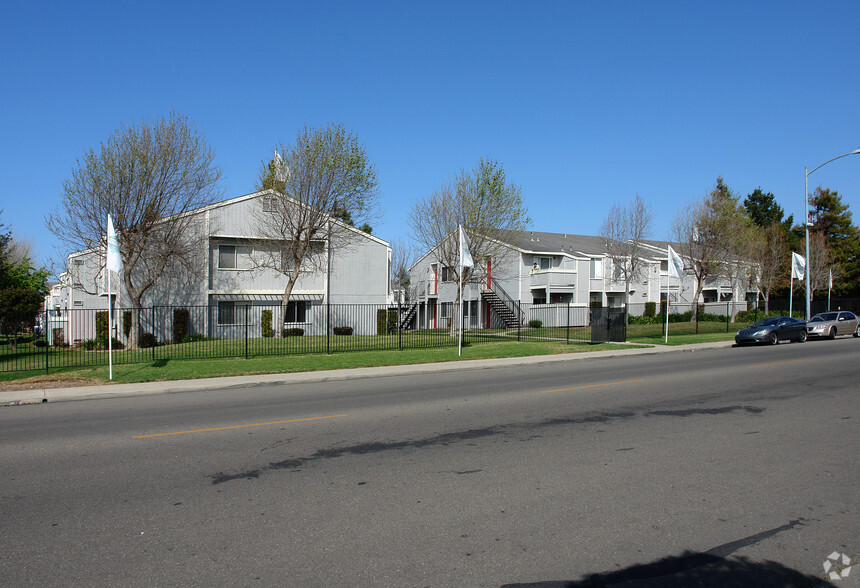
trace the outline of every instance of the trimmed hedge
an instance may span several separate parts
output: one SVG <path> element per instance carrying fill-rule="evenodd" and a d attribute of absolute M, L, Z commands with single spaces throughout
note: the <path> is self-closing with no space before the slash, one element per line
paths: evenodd
<path fill-rule="evenodd" d="M 151 333 L 144 333 L 139 336 L 138 342 L 139 348 L 147 348 L 156 347 L 157 343 L 156 337 Z"/>
<path fill-rule="evenodd" d="M 382 335 L 394 332 L 397 330 L 397 311 L 395 310 L 377 309 L 377 334 Z"/>
<path fill-rule="evenodd" d="M 348 336 L 353 334 L 353 327 L 349 326 L 340 326 L 336 327 L 333 327 L 333 335 L 344 335 Z"/>
<path fill-rule="evenodd" d="M 265 338 L 269 338 L 273 336 L 272 319 L 273 315 L 272 310 L 266 309 L 261 311 L 261 335 Z"/>
<path fill-rule="evenodd" d="M 282 330 L 282 337 L 300 336 L 304 336 L 304 329 L 300 328 L 290 328 Z"/>
<path fill-rule="evenodd" d="M 645 307 L 643 317 L 655 317 L 656 313 L 656 302 L 650 301 L 645 303 Z"/>
<path fill-rule="evenodd" d="M 528 322 L 528 327 L 537 329 L 542 327 L 542 321 L 538 319 L 533 319 Z"/>
<path fill-rule="evenodd" d="M 108 311 L 98 311 L 95 316 L 96 326 L 96 339 L 99 340 L 104 339 L 106 342 L 109 332 L 109 315 Z"/>

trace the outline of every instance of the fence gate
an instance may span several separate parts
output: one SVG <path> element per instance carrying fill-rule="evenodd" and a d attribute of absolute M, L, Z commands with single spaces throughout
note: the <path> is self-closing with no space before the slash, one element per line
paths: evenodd
<path fill-rule="evenodd" d="M 622 307 L 614 307 L 610 308 L 591 308 L 591 343 L 608 342 L 626 342 L 626 329 L 627 323 L 626 308 Z"/>

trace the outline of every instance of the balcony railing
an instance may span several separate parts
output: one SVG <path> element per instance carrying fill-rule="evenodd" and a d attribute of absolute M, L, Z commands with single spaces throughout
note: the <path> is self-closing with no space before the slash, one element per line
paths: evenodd
<path fill-rule="evenodd" d="M 531 273 L 531 287 L 562 287 L 573 288 L 575 285 L 577 274 L 575 271 L 554 269 L 549 269 L 545 270 L 533 270 Z"/>

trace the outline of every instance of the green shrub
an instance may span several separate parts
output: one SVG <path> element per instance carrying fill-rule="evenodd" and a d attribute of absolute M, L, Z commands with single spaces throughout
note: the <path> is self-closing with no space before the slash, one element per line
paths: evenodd
<path fill-rule="evenodd" d="M 304 334 L 304 329 L 300 328 L 287 328 L 282 330 L 282 337 L 303 336 Z"/>
<path fill-rule="evenodd" d="M 269 338 L 273 336 L 272 319 L 273 314 L 271 309 L 266 309 L 261 311 L 261 335 L 265 338 Z"/>
<path fill-rule="evenodd" d="M 661 324 L 663 318 L 654 316 L 636 316 L 628 315 L 628 325 L 646 325 Z"/>
<path fill-rule="evenodd" d="M 39 347 L 45 347 L 48 345 L 46 337 L 41 337 L 36 339 L 33 343 L 34 346 Z"/>
<path fill-rule="evenodd" d="M 590 301 L 589 306 L 591 308 L 602 308 L 602 301 L 598 300 L 594 300 Z"/>
<path fill-rule="evenodd" d="M 108 311 L 98 311 L 95 316 L 96 326 L 96 339 L 105 339 L 106 341 L 109 331 L 109 315 Z"/>
<path fill-rule="evenodd" d="M 186 334 L 181 343 L 192 343 L 204 341 L 207 339 L 203 334 L 197 333 Z"/>
<path fill-rule="evenodd" d="M 156 347 L 157 343 L 156 337 L 151 333 L 146 332 L 140 335 L 138 340 L 138 344 L 140 348 L 147 348 Z"/>
<path fill-rule="evenodd" d="M 86 351 L 107 350 L 108 348 L 108 337 L 96 337 L 98 338 L 83 341 L 78 345 Z M 125 348 L 124 344 L 115 337 L 111 339 L 111 346 L 113 350 L 120 350 Z"/>
<path fill-rule="evenodd" d="M 643 317 L 655 317 L 656 313 L 656 302 L 650 301 L 645 303 L 645 307 Z"/>
<path fill-rule="evenodd" d="M 353 335 L 353 328 L 350 326 L 339 326 L 337 327 L 333 327 L 333 335 Z"/>
<path fill-rule="evenodd" d="M 542 327 L 542 321 L 538 319 L 533 319 L 528 322 L 528 327 L 536 329 L 538 329 Z"/>
<path fill-rule="evenodd" d="M 183 342 L 189 330 L 190 314 L 188 310 L 183 308 L 173 310 L 173 341 L 177 343 L 179 342 Z"/>

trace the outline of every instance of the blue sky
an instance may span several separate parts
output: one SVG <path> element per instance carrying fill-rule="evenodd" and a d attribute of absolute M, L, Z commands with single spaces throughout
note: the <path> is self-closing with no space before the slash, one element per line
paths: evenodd
<path fill-rule="evenodd" d="M 666 239 L 672 217 L 685 202 L 702 197 L 722 174 L 730 188 L 743 196 L 760 186 L 798 218 L 803 212 L 803 170 L 860 146 L 859 2 L 828 2 L 336 2 L 5 2 L 0 10 L 2 106 L 0 110 L 0 221 L 31 242 L 40 264 L 57 254 L 58 240 L 44 228 L 44 216 L 60 204 L 63 181 L 87 148 L 95 148 L 118 127 L 178 111 L 188 116 L 216 150 L 227 198 L 252 192 L 260 163 L 278 142 L 291 142 L 300 127 L 342 122 L 360 138 L 378 169 L 383 215 L 373 232 L 386 240 L 408 237 L 408 213 L 414 201 L 485 156 L 502 162 L 509 180 L 521 185 L 535 230 L 595 235 L 613 202 L 625 203 L 639 193 L 657 215 L 653 238 Z M 830 163 L 810 177 L 810 190 L 820 184 L 838 191 L 856 214 L 860 204 L 860 155 Z"/>

